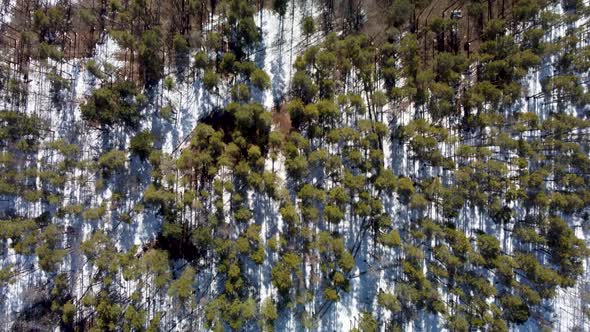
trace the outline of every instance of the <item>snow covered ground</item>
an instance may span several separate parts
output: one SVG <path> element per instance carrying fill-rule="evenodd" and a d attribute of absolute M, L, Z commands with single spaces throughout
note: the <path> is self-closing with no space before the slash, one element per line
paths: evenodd
<path fill-rule="evenodd" d="M 106 134 L 82 122 L 79 105 L 98 86 L 97 81 L 85 68 L 84 64 L 88 59 L 70 60 L 59 66 L 61 76 L 71 79 L 72 87 L 66 93 L 62 107 L 55 107 L 49 94 L 50 85 L 46 71 L 35 71 L 30 75 L 28 85 L 29 93 L 24 111 L 47 120 L 53 132 L 44 139 L 48 141 L 61 138 L 79 145 L 84 159 L 94 159 L 110 149 L 127 147 L 130 138 L 122 129 Z M 260 26 L 263 38 L 259 48 L 250 58 L 270 75 L 272 89 L 256 96 L 263 105 L 269 109 L 281 104 L 287 94 L 296 56 L 308 45 L 302 33 L 301 21 L 304 16 L 320 14 L 311 0 L 290 2 L 286 16 L 281 18 L 274 12 L 264 9 L 255 15 L 256 23 Z M 228 101 L 208 93 L 199 79 L 177 82 L 173 89 L 165 90 L 162 82 L 152 94 L 140 128 L 149 130 L 161 139 L 158 143 L 164 152 L 177 156 L 182 149 L 201 116 Z M 341 301 L 328 307 L 319 323 L 318 331 L 347 331 L 356 326 L 360 311 L 376 311 L 376 295 L 379 290 L 394 290 L 393 277 L 370 252 L 374 246 L 367 238 L 359 248 L 350 284 L 350 292 L 341 294 Z M 146 209 L 135 218 L 133 224 L 122 223 L 116 214 L 109 214 L 100 221 L 83 221 L 80 217 L 68 216 L 59 220 L 64 226 L 72 229 L 71 238 L 64 238 L 71 246 L 84 241 L 97 229 L 111 231 L 116 228 L 116 247 L 127 251 L 134 245 L 142 246 L 154 239 L 160 230 L 162 221 L 155 211 Z M 27 290 L 32 285 L 42 285 L 47 276 L 38 270 L 33 258 L 16 255 L 12 249 L 6 249 L 1 267 L 10 263 L 30 267 L 14 283 L 0 290 L 0 329 L 9 330 L 18 312 L 29 303 Z M 87 181 L 75 180 L 68 182 L 64 190 L 64 205 L 81 203 L 96 207 L 104 203 L 109 205 L 113 194 L 121 184 L 121 179 L 114 179 L 105 185 L 106 189 L 96 195 L 94 175 L 90 172 L 77 170 L 74 178 L 88 177 Z M 590 330 L 590 325 L 587 321 L 580 322 L 581 312 L 580 288 L 560 290 L 556 300 L 548 304 L 557 331 L 567 331 L 582 324 L 582 330 Z M 265 196 L 251 192 L 249 196 L 250 205 L 262 230 L 262 238 L 265 242 L 283 228 L 277 203 Z M 134 157 L 128 159 L 128 171 L 124 176 L 128 191 L 124 204 L 130 209 L 141 200 L 141 194 L 149 183 L 150 166 Z M 422 172 L 418 163 L 412 163 L 407 157 L 407 147 L 394 145 L 387 137 L 384 143 L 385 165 L 399 174 L 408 176 Z M 278 297 L 270 282 L 270 268 L 277 258 L 276 254 L 267 249 L 265 264 L 260 267 L 250 266 L 247 273 L 258 283 L 259 299 Z M 76 277 L 71 282 L 79 299 L 86 287 L 92 271 L 81 254 L 71 253 L 63 264 L 62 269 L 73 271 Z M 469 231 L 473 228 L 486 230 L 497 235 L 503 243 L 509 243 L 503 231 L 476 211 L 465 209 L 460 222 Z M 98 63 L 107 62 L 117 67 L 123 66 L 117 58 L 120 49 L 112 39 L 106 38 L 105 42 L 98 46 L 94 58 Z M 548 59 L 539 71 L 528 73 L 528 96 L 537 95 L 541 90 L 541 80 L 552 72 L 552 59 Z M 422 315 L 418 320 L 406 327 L 408 331 L 434 331 L 444 329 L 436 316 Z M 408 221 L 410 217 L 394 198 L 382 197 L 385 208 L 397 223 Z M 17 212 L 32 218 L 40 215 L 45 207 L 42 203 L 30 203 L 18 198 L 13 203 Z M 523 110 L 538 113 L 543 119 L 551 109 L 539 97 L 522 100 Z M 275 326 L 280 330 L 302 329 L 293 313 L 282 312 Z M 348 219 L 341 223 L 341 232 L 347 235 L 347 245 L 352 245 L 360 226 L 358 222 Z M 164 120 L 158 115 L 160 107 L 170 104 L 176 113 L 172 120 Z M 287 179 L 282 158 L 274 163 L 274 169 L 283 182 Z M 414 113 L 413 104 L 396 120 L 398 124 L 409 122 Z M 39 166 L 51 157 L 42 149 L 31 166 Z M 547 32 L 547 39 L 552 40 L 565 34 L 565 27 Z M 175 326 L 178 331 L 184 324 L 176 317 L 166 321 L 167 327 Z M 158 309 L 169 310 L 173 305 L 163 298 L 158 303 Z M 533 321 L 518 329 L 525 331 L 535 331 L 538 326 Z M 318 303 L 313 301 L 305 307 L 312 312 L 317 308 Z M 576 233 L 580 238 L 589 239 L 579 226 Z M 13 109 L 3 99 L 0 108 Z M 129 292 L 135 285 L 121 288 L 121 292 Z M 210 280 L 210 275 L 202 275 L 199 279 Z M 269 160 L 265 169 L 270 170 L 273 166 Z M 0 12 L 3 21 L 9 16 Z M 555 11 L 560 13 L 561 7 L 557 4 Z M 569 220 L 574 224 L 579 224 L 580 220 Z M 33 67 L 43 67 L 38 62 Z"/>

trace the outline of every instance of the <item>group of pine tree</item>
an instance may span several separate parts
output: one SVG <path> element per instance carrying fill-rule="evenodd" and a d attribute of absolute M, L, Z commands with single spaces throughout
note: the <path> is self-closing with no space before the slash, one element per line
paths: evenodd
<path fill-rule="evenodd" d="M 272 86 L 269 75 L 252 60 L 261 47 L 262 33 L 253 19 L 265 6 L 287 21 L 294 2 L 275 0 L 268 4 L 245 0 L 196 1 L 110 0 L 95 4 L 58 1 L 53 5 L 35 1 L 15 15 L 21 25 L 18 68 L 0 66 L 0 88 L 6 109 L 0 110 L 0 197 L 42 208 L 39 215 L 16 209 L 4 210 L 0 224 L 3 263 L 11 254 L 34 258 L 0 266 L 1 294 L 26 275 L 42 272 L 48 282 L 34 286 L 38 301 L 19 312 L 14 327 L 29 320 L 67 329 L 149 331 L 184 326 L 218 331 L 248 329 L 274 330 L 280 318 L 293 314 L 299 327 L 313 330 L 350 290 L 351 279 L 384 271 L 391 288 L 381 290 L 354 320 L 357 331 L 402 330 L 425 313 L 438 316 L 441 327 L 454 331 L 484 330 L 505 331 L 532 318 L 540 328 L 552 328 L 543 314 L 560 289 L 577 286 L 585 272 L 583 263 L 590 252 L 578 236 L 587 226 L 590 201 L 589 121 L 587 110 L 590 94 L 582 83 L 590 69 L 590 46 L 581 46 L 586 30 L 574 23 L 590 13 L 582 1 L 565 1 L 563 14 L 553 13 L 554 0 L 516 0 L 499 3 L 473 0 L 461 7 L 477 35 L 477 48 L 468 54 L 448 41 L 460 22 L 451 18 L 419 19 L 432 1 L 394 0 L 377 1 L 385 11 L 380 39 L 364 33 L 361 11 L 339 13 L 333 1 L 312 2 L 322 8 L 320 16 L 305 16 L 299 24 L 306 37 L 295 60 L 288 94 L 271 110 L 261 105 L 260 96 Z M 76 60 L 95 88 L 79 106 L 84 130 L 99 131 L 107 149 L 90 158 L 77 139 L 55 139 L 43 114 L 25 113 L 28 93 L 27 79 L 40 65 L 50 82 L 51 109 L 66 113 L 74 87 L 61 65 Z M 210 96 L 228 100 L 198 122 L 185 149 L 176 156 L 161 152 L 163 138 L 141 127 L 144 120 L 174 125 L 180 110 L 164 95 L 186 83 L 199 82 Z M 116 245 L 117 233 L 148 211 L 157 213 L 162 227 L 153 243 L 122 249 Z M 116 42 L 124 56 L 123 65 L 92 60 L 96 45 L 109 37 Z M 542 96 L 527 96 L 525 77 L 551 62 L 555 72 L 542 81 Z M 261 299 L 252 269 L 268 269 L 275 296 Z M 73 29 L 86 36 L 82 60 L 67 55 L 67 37 Z M 82 294 L 74 288 L 81 276 L 68 265 L 74 255 L 89 269 Z M 95 225 L 87 239 L 70 240 L 82 234 L 63 223 L 67 219 Z M 63 195 L 71 183 L 86 188 L 90 199 L 77 202 Z M 544 115 L 523 111 L 523 99 L 538 98 L 550 112 Z M 150 184 L 139 188 L 131 164 L 149 169 Z M 359 271 L 362 248 L 378 268 Z M 262 231 L 262 218 L 277 226 L 279 217 L 283 226 L 266 235 Z M 565 36 L 555 40 L 546 39 L 546 32 L 565 26 Z M 130 205 L 125 202 L 139 190 L 142 196 Z M 590 319 L 590 306 L 583 302 L 584 319 Z M 96 199 L 108 189 L 112 194 L 106 201 Z M 276 208 L 279 216 L 260 216 Z M 171 311 L 156 304 L 171 303 Z M 124 132 L 129 142 L 114 133 Z M 346 229 L 356 230 L 353 239 Z"/>

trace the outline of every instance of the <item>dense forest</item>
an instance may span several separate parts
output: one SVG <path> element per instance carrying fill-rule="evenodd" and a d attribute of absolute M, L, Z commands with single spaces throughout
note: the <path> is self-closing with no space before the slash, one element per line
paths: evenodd
<path fill-rule="evenodd" d="M 1 0 L 0 9 L 0 330 L 11 331 L 536 331 L 586 331 L 590 329 L 590 3 L 585 0 L 140 0 Z"/>

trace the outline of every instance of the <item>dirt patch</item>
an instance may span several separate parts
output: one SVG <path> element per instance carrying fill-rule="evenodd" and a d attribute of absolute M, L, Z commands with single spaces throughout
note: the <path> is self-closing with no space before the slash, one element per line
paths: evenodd
<path fill-rule="evenodd" d="M 273 124 L 277 127 L 279 131 L 285 135 L 288 135 L 292 127 L 292 126 L 289 113 L 286 109 L 285 105 L 283 105 L 279 111 L 274 111 L 272 112 L 272 116 Z"/>

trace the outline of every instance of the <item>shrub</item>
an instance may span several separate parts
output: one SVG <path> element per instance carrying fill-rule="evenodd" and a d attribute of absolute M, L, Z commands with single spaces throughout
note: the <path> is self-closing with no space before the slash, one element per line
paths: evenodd
<path fill-rule="evenodd" d="M 108 171 L 112 171 L 122 169 L 125 167 L 126 155 L 125 151 L 119 150 L 111 150 L 101 156 L 98 161 L 99 166 L 104 169 Z"/>
<path fill-rule="evenodd" d="M 97 78 L 102 79 L 104 78 L 104 75 L 100 68 L 100 66 L 94 59 L 90 59 L 86 64 L 85 67 L 91 74 Z"/>
<path fill-rule="evenodd" d="M 379 242 L 384 245 L 388 247 L 399 247 L 401 244 L 401 239 L 399 233 L 395 230 L 393 230 L 388 233 L 382 234 L 379 237 Z"/>
<path fill-rule="evenodd" d="M 204 69 L 208 66 L 209 60 L 206 52 L 205 51 L 201 51 L 197 53 L 196 53 L 194 57 L 194 64 L 197 69 Z"/>
<path fill-rule="evenodd" d="M 260 69 L 257 69 L 252 72 L 250 76 L 250 80 L 254 86 L 260 90 L 265 90 L 269 88 L 270 88 L 270 79 L 269 77 L 264 70 Z"/>
<path fill-rule="evenodd" d="M 309 16 L 307 16 L 302 19 L 302 24 L 303 32 L 305 36 L 309 36 L 313 34 L 315 31 L 315 26 L 314 22 L 313 17 Z"/>
<path fill-rule="evenodd" d="M 137 155 L 142 159 L 146 159 L 150 155 L 155 138 L 151 132 L 147 131 L 141 131 L 132 138 L 130 142 L 130 149 L 133 153 Z"/>
<path fill-rule="evenodd" d="M 219 83 L 219 80 L 218 76 L 214 71 L 210 70 L 206 70 L 203 77 L 203 83 L 205 87 L 208 91 L 212 91 L 216 88 Z"/>
<path fill-rule="evenodd" d="M 152 84 L 160 80 L 162 76 L 164 65 L 160 50 L 163 45 L 159 31 L 155 30 L 148 30 L 143 33 L 142 38 L 138 48 L 139 50 L 139 60 L 146 84 Z"/>
<path fill-rule="evenodd" d="M 104 126 L 112 126 L 116 124 L 123 124 L 132 127 L 137 126 L 141 117 L 139 110 L 139 105 L 136 99 L 137 91 L 132 81 L 120 81 L 115 83 L 112 87 L 102 87 L 94 91 L 90 97 L 81 107 L 82 117 L 87 121 L 94 122 Z"/>

